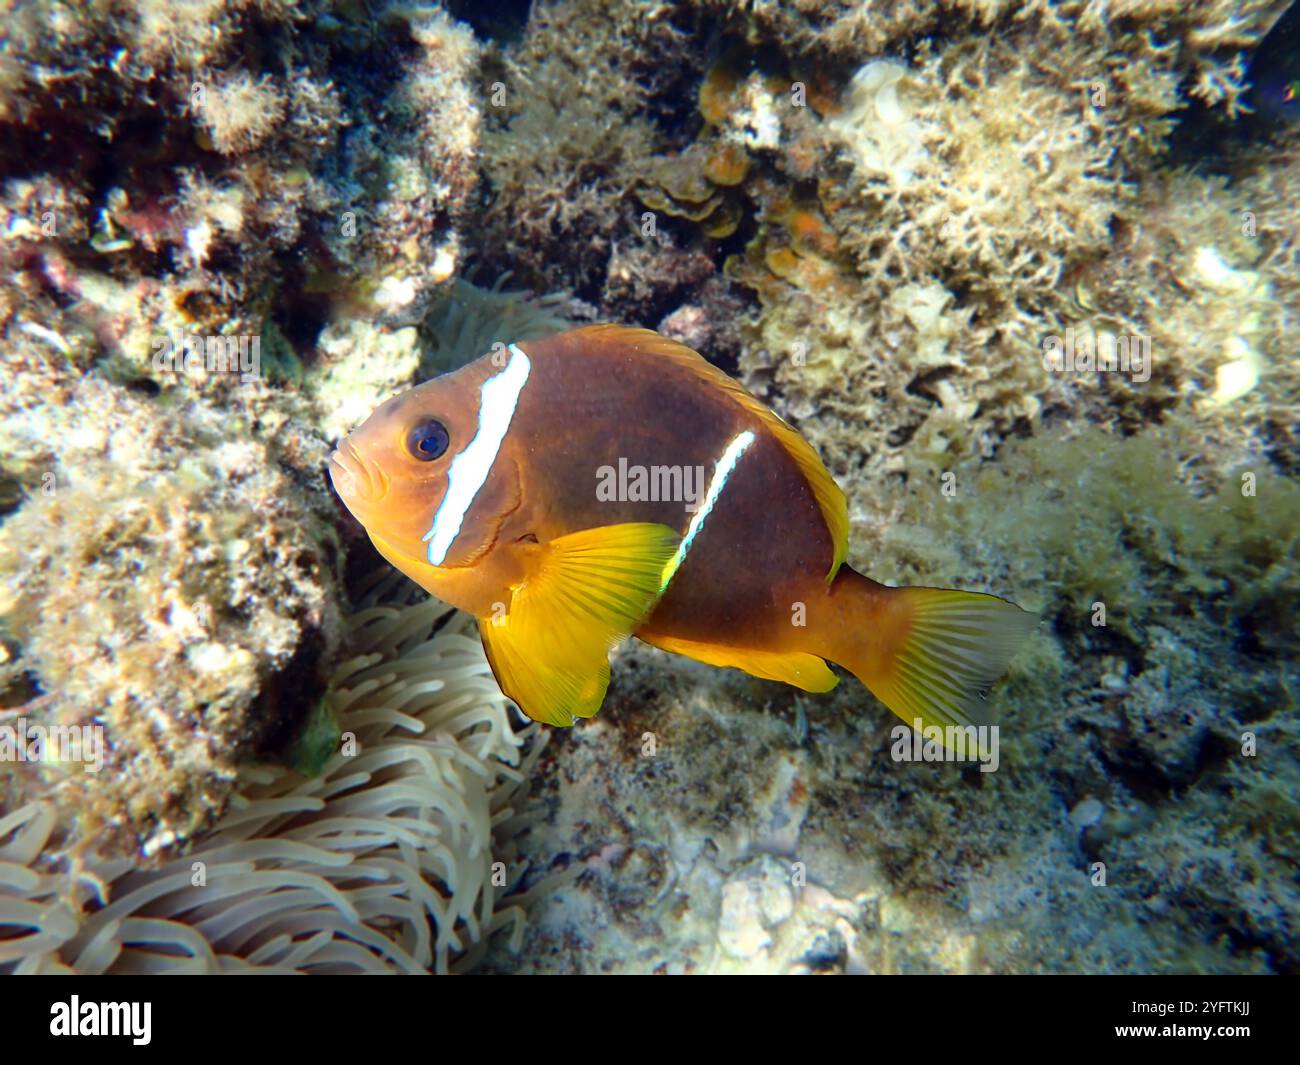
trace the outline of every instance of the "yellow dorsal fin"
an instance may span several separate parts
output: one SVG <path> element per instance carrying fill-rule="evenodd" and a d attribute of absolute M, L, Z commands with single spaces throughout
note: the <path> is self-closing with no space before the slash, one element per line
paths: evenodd
<path fill-rule="evenodd" d="M 815 449 L 792 427 L 743 388 L 740 384 L 690 348 L 651 330 L 606 324 L 586 327 L 573 331 L 599 343 L 617 344 L 648 355 L 665 357 L 688 369 L 703 381 L 721 388 L 728 393 L 771 432 L 793 458 L 811 487 L 832 539 L 833 558 L 826 580 L 830 583 L 847 555 L 849 522 L 846 498 L 825 467 Z"/>
<path fill-rule="evenodd" d="M 810 692 L 827 692 L 836 686 L 838 679 L 823 659 L 813 654 L 802 652 L 778 652 L 727 646 L 660 635 L 639 635 L 640 639 L 663 650 L 715 666 L 739 669 L 756 677 L 779 681 Z"/>
<path fill-rule="evenodd" d="M 514 591 L 506 614 L 479 619 L 483 644 L 501 688 L 530 718 L 555 726 L 570 726 L 576 718 L 592 717 L 600 708 L 609 680 L 608 653 L 649 615 L 659 596 L 663 568 L 676 551 L 680 535 L 668 526 L 651 523 L 628 523 L 584 530 L 557 539 L 536 549 L 536 557 L 527 577 Z"/>

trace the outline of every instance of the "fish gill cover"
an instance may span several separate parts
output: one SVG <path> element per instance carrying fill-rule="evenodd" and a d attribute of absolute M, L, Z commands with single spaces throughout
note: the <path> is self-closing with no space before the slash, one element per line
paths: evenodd
<path fill-rule="evenodd" d="M 1300 416 L 1300 124 L 1294 121 L 1296 9 L 1279 0 L 802 2 L 558 0 L 492 4 L 252 0 L 13 1 L 0 3 L 0 854 L 0 970 L 370 971 L 1295 973 L 1300 966 L 1300 728 L 1296 719 Z M 492 351 L 598 320 L 654 328 L 723 369 L 807 440 L 847 498 L 848 564 L 886 583 L 984 590 L 1013 599 L 1044 619 L 987 700 L 998 729 L 964 752 L 906 727 L 850 678 L 823 695 L 624 643 L 600 715 L 545 737 L 507 706 L 469 624 L 392 576 L 329 485 L 328 454 L 385 400 Z M 610 449 L 589 464 L 619 469 L 618 435 L 638 425 L 606 411 Z M 733 556 L 763 559 L 763 522 Z"/>

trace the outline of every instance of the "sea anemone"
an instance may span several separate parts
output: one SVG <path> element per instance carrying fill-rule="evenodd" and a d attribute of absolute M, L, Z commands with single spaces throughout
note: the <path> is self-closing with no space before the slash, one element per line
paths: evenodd
<path fill-rule="evenodd" d="M 187 854 L 153 869 L 130 859 L 108 860 L 64 848 L 55 807 L 36 795 L 18 799 L 7 813 L 0 804 L 0 972 L 157 973 L 257 971 L 332 972 L 445 972 L 474 965 L 494 931 L 509 928 L 517 946 L 530 900 L 557 880 L 518 891 L 526 864 L 517 860 L 514 840 L 528 820 L 521 813 L 527 779 L 547 739 L 534 725 L 516 728 L 467 619 L 432 599 L 413 605 L 370 605 L 350 621 L 352 656 L 337 667 L 322 712 L 337 728 L 324 771 L 310 778 L 280 766 L 246 769 L 236 798 L 218 825 Z"/>
<path fill-rule="evenodd" d="M 426 376 L 434 376 L 457 368 L 493 350 L 493 344 L 506 345 L 527 339 L 547 336 L 570 328 L 572 323 L 563 315 L 563 308 L 570 298 L 565 291 L 534 297 L 526 292 L 503 289 L 511 274 L 506 272 L 489 288 L 479 286 L 466 279 L 456 279 L 432 306 L 421 327 L 427 351 L 422 370 Z"/>

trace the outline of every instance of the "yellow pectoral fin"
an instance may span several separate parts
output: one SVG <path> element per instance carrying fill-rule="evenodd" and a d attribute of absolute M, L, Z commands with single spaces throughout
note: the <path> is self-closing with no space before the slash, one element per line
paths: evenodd
<path fill-rule="evenodd" d="M 812 654 L 800 652 L 777 652 L 725 646 L 664 636 L 640 635 L 640 639 L 664 650 L 719 667 L 740 669 L 756 677 L 779 681 L 810 692 L 826 692 L 835 687 L 839 680 L 822 658 Z"/>
<path fill-rule="evenodd" d="M 570 726 L 576 718 L 590 717 L 600 709 L 609 679 L 608 652 L 644 621 L 659 599 L 663 569 L 678 547 L 679 534 L 668 526 L 650 523 L 629 523 L 586 530 L 561 537 L 539 548 L 527 578 L 514 590 L 508 613 L 497 618 L 480 618 L 480 630 L 487 655 L 501 688 L 532 719 L 556 726 Z"/>

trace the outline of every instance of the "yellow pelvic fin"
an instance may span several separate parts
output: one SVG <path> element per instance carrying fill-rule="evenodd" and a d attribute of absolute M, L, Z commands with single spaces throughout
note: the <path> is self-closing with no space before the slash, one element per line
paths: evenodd
<path fill-rule="evenodd" d="M 1039 623 L 1039 617 L 1002 598 L 987 594 L 932 588 L 904 588 L 892 590 L 881 620 L 883 632 L 876 652 L 854 672 L 889 709 L 910 725 L 919 719 L 924 727 L 987 725 L 994 722 L 986 697 L 988 689 L 1003 674 L 1019 647 Z"/>
<path fill-rule="evenodd" d="M 779 681 L 810 692 L 825 692 L 831 690 L 839 681 L 821 657 L 803 652 L 778 652 L 732 647 L 665 636 L 642 636 L 642 640 L 664 650 L 715 666 L 740 669 L 756 677 Z"/>
<path fill-rule="evenodd" d="M 849 523 L 846 497 L 825 467 L 815 449 L 803 436 L 727 374 L 710 363 L 692 349 L 651 330 L 615 325 L 592 325 L 579 330 L 602 342 L 623 344 L 645 354 L 669 359 L 686 368 L 699 379 L 722 389 L 771 433 L 794 460 L 811 488 L 832 538 L 833 558 L 826 580 L 830 584 L 847 555 Z"/>
<path fill-rule="evenodd" d="M 531 719 L 563 727 L 599 711 L 609 680 L 608 653 L 650 614 L 659 596 L 662 570 L 677 548 L 680 534 L 665 524 L 628 523 L 584 530 L 557 539 L 536 549 L 536 560 L 524 581 L 515 588 L 504 615 L 478 619 L 484 646 L 501 688 Z"/>

